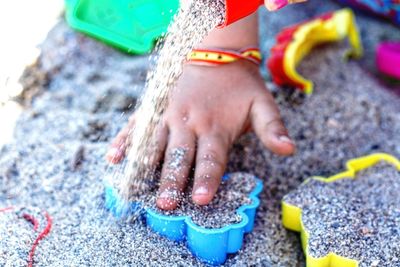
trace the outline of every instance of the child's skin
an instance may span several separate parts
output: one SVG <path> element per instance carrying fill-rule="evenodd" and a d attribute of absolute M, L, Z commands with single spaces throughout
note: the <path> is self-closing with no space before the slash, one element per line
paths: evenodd
<path fill-rule="evenodd" d="M 276 154 L 286 156 L 295 153 L 295 145 L 289 136 L 280 116 L 279 111 L 259 72 L 259 67 L 245 60 L 240 60 L 236 62 L 215 67 L 192 65 L 185 65 L 184 70 L 171 97 L 163 119 L 163 125 L 160 129 L 158 137 L 159 151 L 158 160 L 164 159 L 157 202 L 157 206 L 162 209 L 171 210 L 177 208 L 178 200 L 174 196 L 185 189 L 191 169 L 194 165 L 194 182 L 192 200 L 199 205 L 206 205 L 211 201 L 217 190 L 225 170 L 228 158 L 228 152 L 233 142 L 246 132 L 254 131 L 265 147 Z M 239 50 L 245 47 L 258 47 L 258 18 L 256 13 L 224 28 L 213 30 L 198 48 L 217 48 Z M 115 138 L 107 154 L 107 160 L 112 163 L 117 164 L 124 158 L 128 144 L 128 133 L 134 123 L 134 113 L 128 123 Z M 180 163 L 182 168 L 171 168 L 172 156 L 178 151 L 185 151 L 184 155 Z"/>

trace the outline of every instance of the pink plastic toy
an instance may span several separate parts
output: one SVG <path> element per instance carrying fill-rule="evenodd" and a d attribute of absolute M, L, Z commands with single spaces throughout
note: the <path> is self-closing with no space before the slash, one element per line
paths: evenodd
<path fill-rule="evenodd" d="M 400 42 L 383 42 L 378 46 L 376 56 L 376 61 L 379 71 L 386 74 L 394 77 L 400 79 Z"/>

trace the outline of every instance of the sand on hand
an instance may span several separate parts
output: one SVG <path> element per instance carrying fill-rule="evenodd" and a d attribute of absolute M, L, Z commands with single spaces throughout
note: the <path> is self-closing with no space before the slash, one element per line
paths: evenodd
<path fill-rule="evenodd" d="M 184 63 L 188 54 L 210 31 L 223 22 L 225 13 L 225 1 L 221 0 L 203 0 L 199 1 L 191 1 L 180 9 L 163 40 L 162 45 L 158 47 L 156 62 L 153 70 L 148 73 L 144 94 L 141 98 L 136 113 L 135 125 L 130 134 L 130 148 L 127 157 L 127 162 L 124 173 L 116 175 L 116 184 L 123 199 L 128 202 L 133 201 L 147 201 L 139 198 L 142 196 L 154 190 L 157 183 L 157 176 L 154 172 L 156 167 L 151 165 L 157 153 L 157 130 L 162 118 L 162 115 L 168 104 L 168 98 L 182 72 Z"/>
<path fill-rule="evenodd" d="M 218 191 L 216 195 L 208 205 L 202 206 L 193 203 L 192 198 L 192 186 L 188 186 L 185 192 L 181 198 L 181 202 L 177 209 L 170 211 L 164 211 L 157 208 L 154 202 L 152 208 L 162 214 L 176 216 L 188 216 L 192 218 L 193 222 L 199 226 L 211 229 L 221 228 L 227 225 L 239 223 L 242 219 L 240 215 L 236 213 L 237 209 L 242 206 L 251 203 L 252 201 L 249 197 L 249 195 L 255 187 L 256 181 L 253 175 L 245 173 L 239 173 L 231 173 L 228 180 L 222 181 Z"/>

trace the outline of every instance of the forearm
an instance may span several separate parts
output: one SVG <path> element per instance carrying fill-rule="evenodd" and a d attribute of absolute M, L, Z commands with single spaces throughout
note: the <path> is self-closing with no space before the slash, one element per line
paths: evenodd
<path fill-rule="evenodd" d="M 223 28 L 214 29 L 203 41 L 198 47 L 216 48 L 220 48 L 236 50 L 246 47 L 251 46 L 258 46 L 259 41 L 258 32 L 258 16 L 256 11 L 255 13 L 228 26 Z"/>

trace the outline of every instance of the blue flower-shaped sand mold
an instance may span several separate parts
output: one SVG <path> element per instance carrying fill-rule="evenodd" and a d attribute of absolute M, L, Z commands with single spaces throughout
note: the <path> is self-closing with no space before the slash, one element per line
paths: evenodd
<path fill-rule="evenodd" d="M 201 260 L 210 264 L 217 265 L 224 263 L 228 253 L 235 253 L 242 248 L 244 234 L 252 231 L 254 226 L 256 211 L 260 203 L 258 196 L 263 188 L 262 181 L 254 176 L 256 184 L 249 196 L 252 202 L 242 206 L 237 209 L 236 213 L 240 215 L 242 219 L 239 223 L 231 224 L 225 226 L 221 228 L 211 229 L 206 228 L 196 225 L 189 216 L 183 216 L 163 215 L 151 209 L 146 209 L 144 213 L 147 225 L 154 231 L 163 236 L 174 241 L 181 241 L 186 240 L 188 247 L 194 255 Z M 120 217 L 137 212 L 140 208 L 139 203 L 132 203 L 127 207 L 121 207 L 121 201 L 115 189 L 106 184 L 105 195 L 105 205 L 116 217 Z M 225 175 L 222 179 L 229 179 L 229 175 Z"/>

